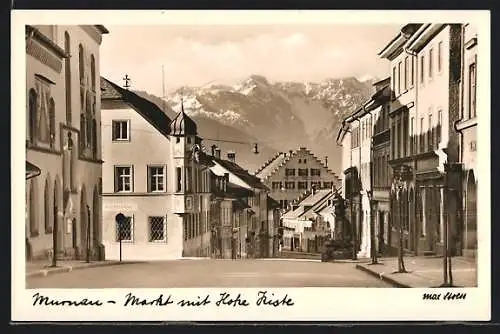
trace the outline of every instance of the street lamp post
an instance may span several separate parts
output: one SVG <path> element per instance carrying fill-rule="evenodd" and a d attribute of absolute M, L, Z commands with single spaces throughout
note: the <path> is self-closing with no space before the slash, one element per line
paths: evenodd
<path fill-rule="evenodd" d="M 445 213 L 444 218 L 444 232 L 443 271 L 443 282 L 440 287 L 454 287 L 453 283 L 451 253 L 450 237 L 451 233 L 450 228 L 450 218 L 452 214 L 456 213 L 455 207 L 450 208 L 451 203 L 450 199 L 451 194 L 455 194 L 453 198 L 457 203 L 455 195 L 459 193 L 456 187 L 458 183 L 456 179 L 457 175 L 460 175 L 462 166 L 458 163 L 446 163 L 444 165 L 444 196 L 443 200 Z"/>

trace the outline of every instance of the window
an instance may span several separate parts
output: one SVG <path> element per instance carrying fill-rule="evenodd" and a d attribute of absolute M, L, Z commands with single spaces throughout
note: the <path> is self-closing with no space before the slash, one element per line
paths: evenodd
<path fill-rule="evenodd" d="M 80 84 L 84 84 L 84 69 L 85 71 L 84 64 L 84 52 L 82 44 L 79 44 L 79 72 Z"/>
<path fill-rule="evenodd" d="M 133 217 L 131 216 L 126 216 L 126 218 L 120 227 L 117 221 L 116 224 L 116 240 L 117 242 L 121 240 L 123 241 L 127 241 L 132 242 L 133 240 Z"/>
<path fill-rule="evenodd" d="M 408 82 L 409 64 L 409 57 L 405 57 L 404 72 L 404 90 L 406 91 L 408 88 Z"/>
<path fill-rule="evenodd" d="M 438 146 L 441 141 L 442 131 L 442 110 L 438 110 L 438 118 L 437 135 L 437 144 Z"/>
<path fill-rule="evenodd" d="M 414 77 L 415 75 L 414 71 L 414 67 L 415 61 L 413 57 L 412 57 L 410 61 L 411 66 L 410 77 L 410 87 L 413 87 L 414 83 Z"/>
<path fill-rule="evenodd" d="M 71 99 L 71 57 L 67 57 L 65 60 L 65 83 L 66 87 L 65 91 L 66 103 L 66 120 L 68 124 L 72 124 Z M 71 45 L 69 33 L 66 31 L 64 35 L 64 49 L 67 54 L 71 54 Z"/>
<path fill-rule="evenodd" d="M 307 161 L 306 159 L 303 159 L 303 160 L 304 165 Z"/>
<path fill-rule="evenodd" d="M 115 166 L 115 192 L 131 192 L 132 190 L 132 167 L 130 166 Z"/>
<path fill-rule="evenodd" d="M 35 143 L 35 141 L 37 137 L 37 100 L 38 96 L 35 90 L 34 89 L 30 89 L 29 94 L 29 138 L 31 143 Z"/>
<path fill-rule="evenodd" d="M 300 182 L 299 180 L 298 185 L 298 189 L 300 190 L 307 189 L 307 182 Z"/>
<path fill-rule="evenodd" d="M 392 90 L 395 94 L 396 92 L 396 67 L 393 67 L 392 72 Z"/>
<path fill-rule="evenodd" d="M 165 183 L 165 174 L 166 170 L 165 166 L 149 166 L 148 169 L 148 191 L 151 192 L 162 192 L 166 190 Z"/>
<path fill-rule="evenodd" d="M 285 182 L 285 189 L 295 189 L 295 182 Z"/>
<path fill-rule="evenodd" d="M 423 83 L 424 81 L 424 71 L 425 57 L 422 55 L 420 59 L 421 59 L 420 64 L 420 82 Z"/>
<path fill-rule="evenodd" d="M 308 176 L 308 169 L 298 169 L 298 176 Z"/>
<path fill-rule="evenodd" d="M 468 103 L 469 111 L 468 115 L 470 119 L 476 117 L 476 76 L 477 78 L 476 69 L 476 63 L 473 63 L 469 65 L 469 77 L 468 98 L 469 96 Z"/>
<path fill-rule="evenodd" d="M 311 182 L 311 188 L 320 189 L 321 187 L 321 181 L 315 181 Z"/>
<path fill-rule="evenodd" d="M 112 140 L 115 141 L 128 141 L 130 140 L 129 131 L 130 133 L 129 121 L 127 120 L 113 120 L 112 123 Z"/>
<path fill-rule="evenodd" d="M 50 118 L 51 108 L 55 108 L 54 104 L 51 105 L 51 101 L 53 101 L 51 95 L 50 86 L 52 83 L 47 79 L 37 74 L 35 81 L 35 85 L 36 95 L 35 102 L 36 100 L 36 114 L 35 123 L 36 129 L 35 133 L 38 140 L 45 143 L 51 143 L 51 141 L 55 136 L 55 118 L 53 124 L 54 129 L 51 128 L 51 122 Z M 55 117 L 55 112 L 53 112 L 54 116 Z"/>
<path fill-rule="evenodd" d="M 408 131 L 408 115 L 405 115 L 403 121 L 403 156 L 405 157 L 407 156 L 408 148 L 408 140 L 409 136 Z"/>
<path fill-rule="evenodd" d="M 166 221 L 165 217 L 161 216 L 155 216 L 153 217 L 148 217 L 149 229 L 149 242 L 165 242 L 166 240 L 167 235 L 166 230 Z"/>
<path fill-rule="evenodd" d="M 433 133 L 432 129 L 433 123 L 433 119 L 432 114 L 429 114 L 428 119 L 428 131 L 427 133 L 428 151 L 432 151 L 433 149 Z"/>
<path fill-rule="evenodd" d="M 295 169 L 286 168 L 285 171 L 285 175 L 288 176 L 295 176 Z"/>
<path fill-rule="evenodd" d="M 272 184 L 272 188 L 273 190 L 277 190 L 281 189 L 282 185 L 282 183 L 277 181 L 273 181 Z"/>
<path fill-rule="evenodd" d="M 401 87 L 402 70 L 402 62 L 399 62 L 398 65 L 398 95 L 400 95 L 402 90 Z"/>
<path fill-rule="evenodd" d="M 420 134 L 419 136 L 420 140 L 419 144 L 420 148 L 419 147 L 419 152 L 422 153 L 425 151 L 424 144 L 424 119 L 425 118 L 421 117 L 420 122 Z"/>
<path fill-rule="evenodd" d="M 327 189 L 332 188 L 333 186 L 333 182 L 324 182 L 323 185 L 324 188 Z"/>
<path fill-rule="evenodd" d="M 190 167 L 185 167 L 185 191 L 187 192 L 191 192 L 192 188 L 192 168 Z"/>
<path fill-rule="evenodd" d="M 429 60 L 428 64 L 429 72 L 429 77 L 431 80 L 433 73 L 433 49 L 431 49 L 433 48 L 429 49 Z"/>
<path fill-rule="evenodd" d="M 442 68 L 442 47 L 443 43 L 441 40 L 438 44 L 438 72 L 441 72 Z"/>
<path fill-rule="evenodd" d="M 93 54 L 91 56 L 91 77 L 92 91 L 95 92 L 96 90 L 96 73 L 95 62 L 95 58 Z"/>
<path fill-rule="evenodd" d="M 414 142 L 415 138 L 414 133 L 414 117 L 411 117 L 410 126 L 410 132 L 409 134 L 411 139 L 410 142 L 410 155 L 414 154 Z"/>
<path fill-rule="evenodd" d="M 181 192 L 182 190 L 182 169 L 180 167 L 176 167 L 176 192 Z"/>
<path fill-rule="evenodd" d="M 311 176 L 320 176 L 320 169 L 316 169 L 312 168 L 310 170 Z"/>

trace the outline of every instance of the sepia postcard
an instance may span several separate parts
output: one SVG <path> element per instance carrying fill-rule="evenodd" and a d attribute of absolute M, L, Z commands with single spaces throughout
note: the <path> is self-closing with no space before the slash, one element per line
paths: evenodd
<path fill-rule="evenodd" d="M 12 301 L 12 321 L 224 321 L 477 321 L 490 319 L 490 13 L 484 11 L 12 11 L 12 19 Z"/>

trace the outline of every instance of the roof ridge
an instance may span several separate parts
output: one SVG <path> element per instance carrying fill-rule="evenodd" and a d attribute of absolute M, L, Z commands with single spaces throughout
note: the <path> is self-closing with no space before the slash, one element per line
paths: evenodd
<path fill-rule="evenodd" d="M 263 163 L 259 169 L 258 168 L 254 175 L 256 175 L 262 171 L 262 170 L 268 166 L 282 154 L 283 154 L 283 152 L 279 152 L 274 155 L 274 156 Z"/>
<path fill-rule="evenodd" d="M 291 158 L 293 156 L 296 155 L 297 151 L 294 151 L 290 154 L 293 155 L 291 156 L 289 155 L 285 155 L 285 159 L 276 167 L 275 168 L 271 173 L 266 176 L 266 180 L 270 178 L 272 176 L 284 165 L 288 162 Z"/>

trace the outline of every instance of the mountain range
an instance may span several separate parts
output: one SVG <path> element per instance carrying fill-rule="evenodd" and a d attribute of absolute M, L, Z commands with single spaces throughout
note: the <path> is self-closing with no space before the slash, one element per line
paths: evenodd
<path fill-rule="evenodd" d="M 353 77 L 338 79 L 327 79 L 320 82 L 271 82 L 261 75 L 253 75 L 232 85 L 212 84 L 201 87 L 181 87 L 167 94 L 164 99 L 141 91 L 136 91 L 137 94 L 157 104 L 172 120 L 181 109 L 181 103 L 186 113 L 197 122 L 199 135 L 204 138 L 204 144 L 207 148 L 216 143 L 225 155 L 230 150 L 236 152 L 236 162 L 252 173 L 263 163 L 278 152 L 286 152 L 302 147 L 307 147 L 320 159 L 328 156 L 329 168 L 338 174 L 341 170 L 341 148 L 334 142 L 342 119 L 353 111 L 374 93 L 373 80 L 361 81 Z M 253 150 L 256 142 L 260 153 L 255 154 Z"/>

